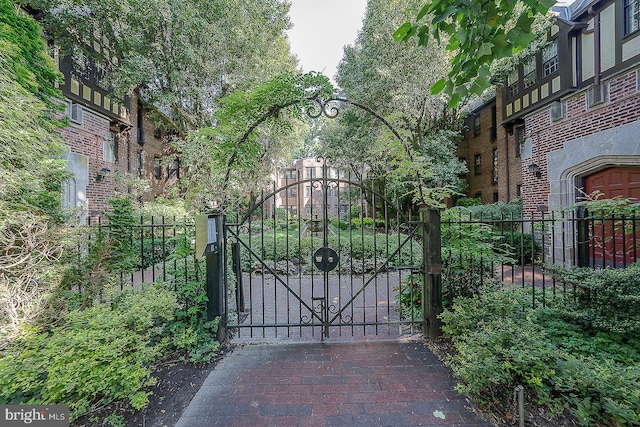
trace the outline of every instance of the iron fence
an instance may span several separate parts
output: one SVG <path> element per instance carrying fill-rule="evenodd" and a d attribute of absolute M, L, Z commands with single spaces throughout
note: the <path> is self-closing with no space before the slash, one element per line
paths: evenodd
<path fill-rule="evenodd" d="M 584 210 L 562 212 L 532 213 L 519 217 L 481 217 L 443 212 L 441 222 L 441 239 L 443 298 L 445 306 L 458 296 L 470 294 L 490 281 L 531 289 L 534 303 L 552 298 L 559 292 L 566 293 L 574 290 L 557 280 L 546 266 L 553 265 L 599 268 L 623 268 L 637 261 L 640 255 L 640 211 L 629 214 L 590 214 Z M 179 218 L 138 218 L 127 224 L 109 223 L 105 218 L 95 218 L 80 228 L 81 237 L 76 255 L 76 264 L 91 267 L 91 255 L 96 246 L 108 254 L 107 261 L 114 263 L 115 267 L 102 267 L 116 280 L 121 288 L 138 285 L 145 282 L 162 282 L 174 288 L 195 281 L 203 281 L 205 268 L 194 256 L 195 223 L 193 218 Z M 74 287 L 81 291 L 84 284 L 79 282 Z"/>
<path fill-rule="evenodd" d="M 90 269 L 102 270 L 116 280 L 121 289 L 127 286 L 134 286 L 147 282 L 162 282 L 174 288 L 190 282 L 204 280 L 204 266 L 194 257 L 195 222 L 193 218 L 139 217 L 132 221 L 114 222 L 102 217 L 89 218 L 86 225 L 77 228 L 78 238 L 76 255 L 78 264 Z M 99 265 L 102 258 L 112 265 Z M 77 283 L 77 289 L 82 290 L 82 283 Z"/>
<path fill-rule="evenodd" d="M 590 214 L 584 209 L 573 211 L 527 214 L 522 217 L 474 217 L 470 214 L 444 214 L 442 219 L 443 289 L 449 301 L 460 295 L 472 294 L 476 289 L 489 281 L 531 289 L 534 306 L 538 300 L 544 304 L 547 298 L 555 296 L 559 292 L 574 291 L 556 279 L 547 266 L 606 268 L 624 268 L 639 260 L 640 222 L 640 211 L 629 214 Z"/>

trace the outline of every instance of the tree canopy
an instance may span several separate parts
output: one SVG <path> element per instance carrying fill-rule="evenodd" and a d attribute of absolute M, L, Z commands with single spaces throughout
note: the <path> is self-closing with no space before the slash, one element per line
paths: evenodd
<path fill-rule="evenodd" d="M 490 86 L 490 66 L 494 61 L 509 57 L 526 48 L 538 36 L 530 30 L 537 16 L 546 14 L 556 1 L 553 0 L 433 0 L 419 7 L 412 19 L 399 26 L 393 36 L 398 41 L 407 41 L 416 38 L 419 46 L 427 46 L 431 39 L 444 44 L 447 50 L 454 53 L 451 62 L 451 67 L 446 78 L 441 78 L 431 86 L 431 93 L 435 94 L 443 91 L 451 97 L 448 105 L 455 106 L 472 94 L 479 95 Z M 443 34 L 447 36 L 446 40 L 442 38 Z"/>
<path fill-rule="evenodd" d="M 290 55 L 284 31 L 289 27 L 288 3 L 278 0 L 213 0 L 204 2 L 192 0 L 125 0 L 114 2 L 105 2 L 101 0 L 30 0 L 31 5 L 46 12 L 43 22 L 48 32 L 66 55 L 91 55 L 104 73 L 102 78 L 113 92 L 122 96 L 132 90 L 136 91 L 149 110 L 153 111 L 156 122 L 166 129 L 175 131 L 184 136 L 191 131 L 210 125 L 218 100 L 236 89 L 245 90 L 258 82 L 266 80 L 284 69 L 294 69 L 296 60 Z"/>
<path fill-rule="evenodd" d="M 408 18 L 408 9 L 415 7 L 418 2 L 414 0 L 389 1 L 371 0 L 368 4 L 366 15 L 354 46 L 347 46 L 338 69 L 337 82 L 346 98 L 369 108 L 386 121 L 390 127 L 373 114 L 361 108 L 346 108 L 340 113 L 339 124 L 327 124 L 323 137 L 324 145 L 323 152 L 342 163 L 360 171 L 369 168 L 371 174 L 403 193 L 412 194 L 418 203 L 438 203 L 444 194 L 439 190 L 461 191 L 460 174 L 466 170 L 455 155 L 454 141 L 458 134 L 458 110 L 447 109 L 448 97 L 443 94 L 431 95 L 428 88 L 449 72 L 451 53 L 433 44 L 426 47 L 393 42 L 393 28 Z"/>

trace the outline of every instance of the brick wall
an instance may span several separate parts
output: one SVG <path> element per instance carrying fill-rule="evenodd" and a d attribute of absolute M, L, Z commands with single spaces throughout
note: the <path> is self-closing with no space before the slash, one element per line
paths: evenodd
<path fill-rule="evenodd" d="M 115 167 L 114 163 L 104 162 L 103 143 L 109 133 L 110 119 L 95 113 L 91 110 L 83 108 L 83 119 L 82 124 L 71 123 L 67 128 L 61 130 L 61 134 L 66 139 L 65 143 L 72 152 L 89 157 L 88 176 L 88 184 L 86 189 L 87 211 L 90 216 L 95 216 L 108 208 L 107 201 L 113 197 L 113 174 L 107 174 L 102 182 L 96 181 L 96 174 L 103 168 L 107 168 L 113 171 Z"/>
<path fill-rule="evenodd" d="M 589 87 L 564 98 L 562 102 L 566 104 L 566 114 L 565 119 L 552 123 L 549 106 L 525 118 L 526 131 L 530 135 L 532 146 L 531 158 L 522 161 L 524 207 L 526 212 L 534 212 L 544 210 L 547 205 L 550 188 L 548 179 L 547 154 L 564 148 L 566 142 L 638 121 L 640 117 L 640 95 L 637 89 L 637 69 L 629 70 L 602 82 L 607 94 L 605 102 L 592 106 L 588 106 Z M 537 178 L 528 170 L 528 166 L 532 161 L 540 166 L 542 176 Z M 606 152 L 608 141 L 602 140 L 602 150 L 590 153 L 593 158 Z"/>

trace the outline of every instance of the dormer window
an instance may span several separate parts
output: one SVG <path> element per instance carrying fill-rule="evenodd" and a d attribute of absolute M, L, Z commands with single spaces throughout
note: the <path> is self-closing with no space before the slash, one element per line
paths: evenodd
<path fill-rule="evenodd" d="M 624 0 L 624 26 L 625 30 L 624 34 L 627 35 L 639 30 L 640 28 L 640 0 Z"/>

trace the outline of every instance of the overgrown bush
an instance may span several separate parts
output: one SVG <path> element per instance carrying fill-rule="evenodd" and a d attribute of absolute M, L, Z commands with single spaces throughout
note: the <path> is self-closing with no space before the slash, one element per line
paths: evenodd
<path fill-rule="evenodd" d="M 472 396 L 482 403 L 490 404 L 511 399 L 514 386 L 520 384 L 529 387 L 539 404 L 546 406 L 553 414 L 569 410 L 581 426 L 604 425 L 617 426 L 636 425 L 640 424 L 640 390 L 637 386 L 640 380 L 640 342 L 630 340 L 622 334 L 597 334 L 592 330 L 567 322 L 553 309 L 543 308 L 531 309 L 531 293 L 525 290 L 492 288 L 483 289 L 472 298 L 460 298 L 455 301 L 453 308 L 442 313 L 443 331 L 454 342 L 456 353 L 450 360 L 452 368 L 461 381 L 457 389 Z M 559 304 L 567 303 L 571 298 L 558 295 Z"/>
<path fill-rule="evenodd" d="M 98 304 L 83 310 L 72 310 L 64 316 L 64 322 L 45 333 L 35 330 L 25 335 L 0 354 L 0 404 L 66 404 L 70 406 L 72 418 L 76 418 L 89 411 L 117 399 L 127 399 L 133 408 L 139 409 L 147 405 L 149 392 L 142 389 L 154 383 L 150 375 L 149 364 L 164 354 L 170 343 L 164 335 L 164 328 L 173 318 L 173 313 L 177 306 L 174 294 L 155 286 L 147 286 L 121 292 L 115 295 L 109 304 Z"/>
<path fill-rule="evenodd" d="M 640 334 L 640 261 L 622 269 L 597 269 L 572 267 L 568 268 L 550 265 L 546 267 L 553 272 L 556 279 L 575 289 L 575 298 L 565 302 L 564 306 L 557 308 L 560 314 L 569 321 L 582 325 L 586 328 L 611 332 L 624 333 L 637 336 Z"/>
<path fill-rule="evenodd" d="M 509 254 L 501 248 L 502 237 L 495 234 L 491 225 L 480 222 L 472 221 L 460 210 L 455 208 L 443 211 L 441 232 L 442 240 L 442 274 L 443 304 L 449 307 L 458 296 L 471 296 L 477 293 L 482 286 L 492 282 L 495 276 L 494 266 L 515 261 Z"/>

